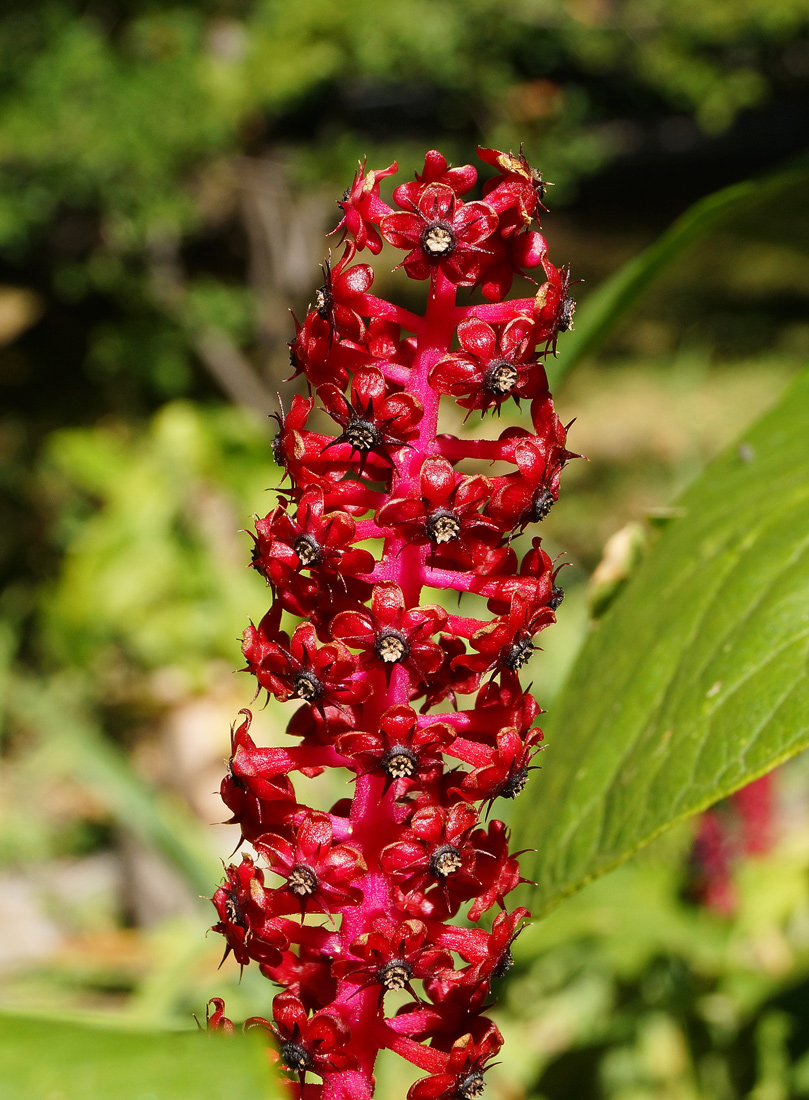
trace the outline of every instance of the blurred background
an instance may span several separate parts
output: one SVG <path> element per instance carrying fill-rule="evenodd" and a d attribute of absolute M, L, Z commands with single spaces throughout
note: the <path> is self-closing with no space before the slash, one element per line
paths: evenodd
<path fill-rule="evenodd" d="M 543 224 L 555 264 L 571 262 L 580 301 L 703 195 L 788 164 L 809 146 L 809 0 L 281 0 L 211 0 L 204 2 L 4 0 L 0 17 L 0 1007 L 184 1026 L 212 994 L 225 995 L 233 1018 L 268 1012 L 273 989 L 258 975 L 224 964 L 207 902 L 236 840 L 217 797 L 231 722 L 253 691 L 238 669 L 240 631 L 268 605 L 242 530 L 274 504 L 269 420 L 288 369 L 289 307 L 301 315 L 312 296 L 342 193 L 361 159 L 411 178 L 429 146 L 464 164 L 477 144 L 524 151 L 553 183 Z M 602 1097 L 617 1100 L 809 1096 L 809 765 L 800 758 L 751 795 L 669 834 L 631 864 L 597 882 L 522 937 L 496 1015 L 509 1044 L 491 1078 L 491 1099 Z M 605 344 L 567 376 L 555 397 L 563 420 L 577 417 L 570 440 L 590 461 L 574 463 L 543 534 L 552 554 L 565 553 L 567 598 L 530 671 L 540 703 L 549 708 L 591 617 L 611 598 L 679 489 L 778 395 L 809 355 L 809 217 L 804 193 L 794 186 L 772 203 L 750 202 L 672 264 Z M 271 704 L 255 718 L 260 739 L 283 738 L 284 707 Z M 382 1065 L 380 1096 L 398 1095 L 403 1077 Z M 390 276 L 377 264 L 377 287 L 383 295 Z"/>

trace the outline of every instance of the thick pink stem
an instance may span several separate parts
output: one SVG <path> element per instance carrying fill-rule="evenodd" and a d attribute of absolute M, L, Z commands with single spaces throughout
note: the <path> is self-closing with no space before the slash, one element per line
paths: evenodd
<path fill-rule="evenodd" d="M 455 326 L 455 287 L 439 274 L 423 320 L 392 306 L 383 314 L 373 299 L 373 311 L 417 331 L 419 344 L 406 391 L 420 402 L 424 410 L 417 438 L 397 455 L 390 495 L 403 497 L 418 487 L 421 468 L 427 455 L 434 454 L 440 395 L 429 386 L 428 377 L 433 364 L 449 350 Z M 361 904 L 344 908 L 339 936 L 341 957 L 349 957 L 352 941 L 370 928 L 374 919 L 383 915 L 395 925 L 400 921 L 390 877 L 383 872 L 378 859 L 381 849 L 396 836 L 397 822 L 391 792 L 384 796 L 384 776 L 373 772 L 358 776 L 351 812 L 352 832 L 351 845 L 361 852 L 368 870 L 357 883 L 363 894 Z M 323 1100 L 361 1100 L 371 1096 L 374 1063 L 380 1042 L 377 989 L 373 987 L 358 992 L 356 982 L 340 980 L 334 1004 L 340 1005 L 352 1032 L 351 1050 L 359 1060 L 358 1070 L 328 1075 L 324 1082 Z M 393 581 L 401 587 L 407 607 L 419 605 L 426 548 L 412 546 L 394 532 L 385 532 L 384 556 L 368 579 Z M 386 686 L 383 673 L 376 673 L 375 692 L 363 708 L 362 727 L 374 732 L 385 709 L 398 703 L 408 704 L 412 685 L 410 672 L 403 665 L 396 665 Z M 386 1029 L 396 1044 L 405 1044 L 404 1056 L 430 1070 L 439 1063 L 436 1052 Z"/>

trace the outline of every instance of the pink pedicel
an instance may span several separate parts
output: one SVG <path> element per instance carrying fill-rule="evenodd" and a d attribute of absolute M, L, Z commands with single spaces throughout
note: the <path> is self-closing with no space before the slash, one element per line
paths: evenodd
<path fill-rule="evenodd" d="M 540 358 L 572 324 L 569 271 L 552 266 L 537 221 L 544 199 L 543 177 L 520 156 L 480 148 L 480 158 L 497 173 L 483 185 L 482 200 L 464 199 L 478 182 L 474 166 L 451 168 L 439 151 L 428 151 L 422 173 L 393 190 L 394 210 L 379 195 L 380 184 L 397 166 L 374 172 L 362 165 L 342 200 L 340 255 L 324 264 L 324 282 L 290 345 L 293 376 L 304 376 L 311 396 L 294 396 L 280 415 L 273 456 L 284 471 L 277 507 L 255 524 L 253 566 L 273 592 L 270 610 L 244 633 L 243 655 L 261 693 L 302 702 L 289 723 L 290 747 L 266 748 L 253 743 L 249 709 L 232 732 L 232 754 L 221 794 L 253 855 L 243 853 L 213 897 L 220 932 L 240 967 L 253 963 L 278 986 L 270 1019 L 252 1017 L 243 1027 L 267 1029 L 300 1100 L 362 1100 L 373 1095 L 376 1054 L 387 1047 L 425 1072 L 409 1091 L 409 1100 L 474 1100 L 483 1093 L 485 1072 L 503 1044 L 499 1031 L 485 1014 L 492 984 L 511 966 L 510 947 L 530 913 L 505 909 L 505 898 L 523 879 L 504 824 L 490 815 L 497 798 L 515 799 L 524 788 L 540 745 L 539 705 L 520 683 L 520 672 L 563 598 L 555 567 L 533 532 L 557 499 L 561 471 L 571 457 Z M 386 244 L 405 253 L 398 266 L 428 287 L 423 317 L 372 295 L 373 268 L 354 259 L 364 249 L 377 256 Z M 529 402 L 531 428 L 509 427 L 495 439 L 457 438 L 438 429 L 442 395 L 472 415 L 498 414 L 506 401 Z M 307 779 L 329 768 L 349 773 L 352 795 L 321 811 L 299 802 Z M 485 600 L 490 618 L 464 617 L 455 605 L 465 591 Z M 221 998 L 209 1003 L 209 1028 L 232 1032 Z M 467 459 L 501 463 L 503 474 L 465 473 L 457 468 Z M 538 287 L 531 297 L 505 301 L 516 275 Z M 316 407 L 335 422 L 330 435 L 306 427 Z M 458 305 L 457 294 L 478 287 L 485 303 Z M 473 928 L 450 924 L 462 911 Z M 477 924 L 494 909 L 490 932 Z"/>

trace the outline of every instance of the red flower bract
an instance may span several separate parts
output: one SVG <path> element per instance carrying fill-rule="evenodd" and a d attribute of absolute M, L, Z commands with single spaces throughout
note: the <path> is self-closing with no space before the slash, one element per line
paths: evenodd
<path fill-rule="evenodd" d="M 284 990 L 273 1000 L 272 1019 L 252 1016 L 242 1026 L 266 1031 L 297 1100 L 371 1100 L 376 1054 L 385 1047 L 414 1063 L 426 1074 L 411 1087 L 408 1100 L 478 1100 L 502 1038 L 486 1013 L 493 983 L 506 973 L 527 909 L 506 909 L 511 892 L 524 880 L 504 822 L 490 816 L 497 800 L 521 797 L 542 743 L 538 703 L 522 682 L 539 633 L 553 624 L 564 593 L 536 529 L 558 497 L 562 470 L 574 456 L 553 406 L 539 352 L 552 348 L 572 320 L 569 269 L 552 265 L 535 219 L 543 208 L 544 182 L 524 156 L 485 149 L 480 158 L 494 173 L 474 199 L 477 171 L 428 149 L 421 172 L 393 190 L 396 211 L 382 198 L 380 184 L 397 169 L 359 170 L 339 204 L 344 245 L 339 258 L 325 260 L 321 285 L 289 345 L 294 372 L 310 389 L 279 412 L 272 456 L 282 473 L 277 502 L 255 524 L 251 567 L 265 579 L 272 606 L 244 631 L 242 650 L 257 695 L 266 693 L 274 721 L 280 704 L 298 700 L 282 739 L 259 736 L 245 707 L 231 732 L 231 752 L 220 792 L 247 852 L 225 868 L 225 880 L 213 895 L 217 930 L 240 967 L 252 964 Z M 359 250 L 379 254 L 385 242 L 406 252 L 400 266 L 411 279 L 429 280 L 423 315 L 373 296 L 374 270 L 356 259 Z M 530 400 L 530 422 L 491 436 L 457 437 L 440 430 L 440 406 L 453 402 L 468 413 L 512 408 Z M 318 808 L 307 805 L 307 781 L 334 768 L 344 773 L 337 802 Z M 233 1031 L 222 1000 L 213 998 L 206 1016 L 210 1030 Z M 540 284 L 529 299 L 502 301 L 516 275 Z M 477 288 L 485 300 L 462 300 L 460 288 Z M 492 912 L 491 929 L 474 925 Z"/>

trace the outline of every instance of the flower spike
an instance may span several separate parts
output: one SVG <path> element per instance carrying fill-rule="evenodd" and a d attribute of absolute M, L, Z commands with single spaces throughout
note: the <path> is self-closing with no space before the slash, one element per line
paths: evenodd
<path fill-rule="evenodd" d="M 427 151 L 421 172 L 393 190 L 394 209 L 380 195 L 380 185 L 398 166 L 369 171 L 363 162 L 340 202 L 341 255 L 325 260 L 321 285 L 289 345 L 293 370 L 310 388 L 280 412 L 271 455 L 284 474 L 277 504 L 254 524 L 251 566 L 266 582 L 272 606 L 243 632 L 242 652 L 257 693 L 300 704 L 288 723 L 284 745 L 261 745 L 251 734 L 252 714 L 245 707 L 231 732 L 231 754 L 220 791 L 245 850 L 212 897 L 226 953 L 279 986 L 270 1018 L 251 1017 L 242 1026 L 265 1030 L 297 1100 L 371 1100 L 376 1054 L 386 1047 L 421 1068 L 408 1100 L 478 1100 L 503 1039 L 487 1014 L 492 984 L 509 970 L 512 946 L 530 913 L 506 905 L 523 878 L 504 823 L 491 815 L 499 800 L 521 797 L 543 745 L 539 706 L 524 681 L 541 632 L 554 623 L 564 594 L 536 531 L 558 497 L 562 470 L 574 456 L 553 406 L 542 358 L 573 322 L 569 269 L 552 265 L 544 236 L 534 226 L 544 208 L 545 182 L 523 155 L 480 149 L 481 161 L 495 172 L 475 199 L 476 167 L 452 167 L 438 150 Z M 406 252 L 399 268 L 429 285 L 423 317 L 373 295 L 374 270 L 356 254 L 378 255 L 386 244 Z M 483 417 L 530 404 L 526 427 L 508 427 L 497 437 L 447 435 L 438 429 L 441 400 Z M 352 794 L 325 808 L 305 804 L 306 780 L 329 769 L 346 773 Z M 489 617 L 462 614 L 449 590 L 481 596 Z M 210 1030 L 234 1031 L 221 999 L 212 998 L 205 1016 Z M 504 301 L 515 277 L 534 283 L 529 298 Z M 497 472 L 465 473 L 465 459 L 498 463 Z M 460 303 L 461 289 L 479 289 L 485 304 Z M 310 422 L 321 413 L 339 429 L 329 436 Z M 473 927 L 452 923 L 460 913 Z"/>

